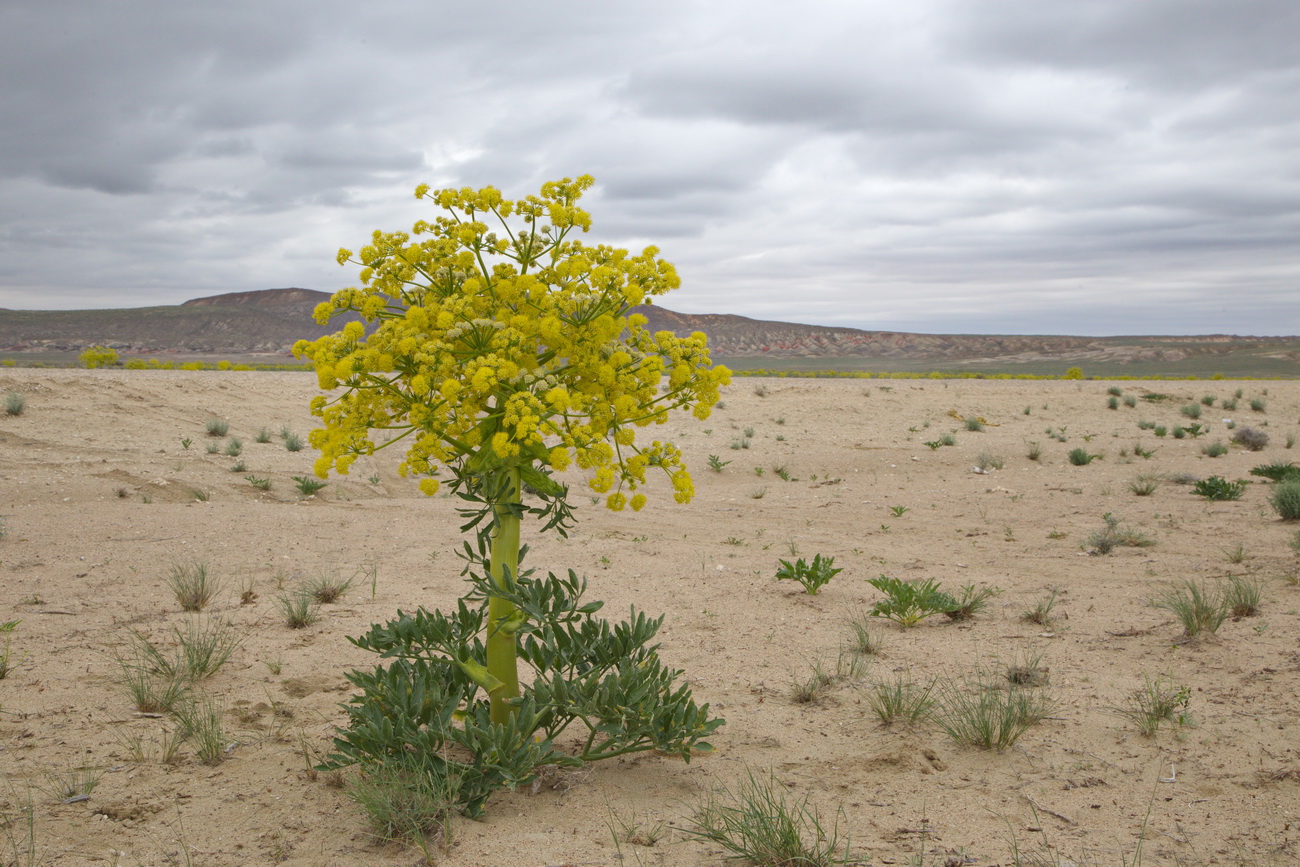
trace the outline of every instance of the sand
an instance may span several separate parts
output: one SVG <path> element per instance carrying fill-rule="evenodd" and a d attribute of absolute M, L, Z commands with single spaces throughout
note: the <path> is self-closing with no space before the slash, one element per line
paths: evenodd
<path fill-rule="evenodd" d="M 611 616 L 637 608 L 667 615 L 661 653 L 726 720 L 712 753 L 689 762 L 651 754 L 548 776 L 535 788 L 496 796 L 482 821 L 454 818 L 450 844 L 433 857 L 445 865 L 716 864 L 722 852 L 683 833 L 707 795 L 755 774 L 817 810 L 871 864 L 1014 864 L 1014 855 L 1082 863 L 1275 864 L 1294 863 L 1300 853 L 1300 591 L 1291 540 L 1299 528 L 1278 519 L 1252 466 L 1297 456 L 1284 445 L 1300 418 L 1300 382 L 1120 382 L 1125 396 L 1164 392 L 1170 400 L 1108 410 L 1107 382 L 740 379 L 708 422 L 684 418 L 667 425 L 695 472 L 697 498 L 681 507 L 658 486 L 643 514 L 614 514 L 577 494 L 578 526 L 566 542 L 525 529 L 534 568 L 583 572 Z M 310 771 L 343 717 L 347 670 L 376 662 L 346 640 L 401 609 L 452 605 L 461 590 L 455 500 L 422 497 L 393 471 L 397 456 L 383 453 L 306 498 L 290 478 L 310 474 L 313 452 L 285 450 L 281 427 L 306 435 L 315 381 L 308 373 L 0 370 L 0 391 L 26 395 L 25 413 L 0 417 L 0 623 L 11 621 L 10 670 L 0 685 L 0 864 L 409 865 L 422 860 L 416 848 L 377 843 L 336 775 Z M 204 689 L 214 699 L 227 734 L 220 764 L 202 764 L 187 743 L 169 763 L 160 760 L 169 721 L 138 714 L 118 678 L 134 631 L 164 648 L 188 620 L 167 587 L 172 567 L 201 563 L 225 585 L 203 616 L 235 625 L 243 641 Z M 935 724 L 881 726 L 870 706 L 873 685 L 901 678 L 961 685 L 1037 657 L 1054 709 L 1003 752 L 959 746 Z M 848 672 L 849 617 L 883 598 L 867 580 L 883 575 L 1001 591 L 973 621 L 931 618 L 908 630 L 880 619 L 881 650 Z M 1219 582 L 1230 574 L 1262 582 L 1260 614 L 1227 620 L 1213 637 L 1187 643 L 1173 614 L 1150 604 L 1173 581 Z M 1167 723 L 1150 738 L 1118 713 L 1149 677 L 1188 688 L 1190 725 Z M 286 626 L 276 595 L 328 575 L 357 578 L 347 594 L 304 630 Z M 1187 423 L 1178 408 L 1205 395 L 1227 398 L 1242 388 L 1237 410 L 1205 409 L 1206 437 L 1159 439 L 1137 422 Z M 814 596 L 774 576 L 780 559 L 829 555 L 843 571 Z M 1094 556 L 1085 546 L 1108 512 L 1155 543 Z M 1208 502 L 1167 478 L 1181 474 L 1250 480 L 1239 502 Z M 1268 448 L 1206 457 L 1205 444 L 1229 439 L 1225 416 L 1268 432 Z M 207 453 L 206 420 L 223 417 L 244 446 L 240 458 Z M 817 667 L 842 674 L 811 702 L 795 701 L 794 686 Z M 1053 620 L 1039 625 L 1021 618 L 1056 590 Z M 1142 474 L 1166 478 L 1149 497 L 1135 496 L 1128 483 Z M 1070 465 L 1066 454 L 1078 446 L 1102 457 L 1085 466 Z M 966 431 L 962 418 L 985 418 L 984 431 Z M 955 447 L 924 445 L 954 430 Z M 257 491 L 244 476 L 270 479 L 270 491 Z M 710 454 L 729 462 L 720 473 L 707 469 Z"/>

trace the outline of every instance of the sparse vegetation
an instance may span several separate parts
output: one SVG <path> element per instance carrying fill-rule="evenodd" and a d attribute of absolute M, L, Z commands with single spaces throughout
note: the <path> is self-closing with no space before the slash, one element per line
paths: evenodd
<path fill-rule="evenodd" d="M 7 415 L 13 417 L 20 416 L 24 413 L 26 406 L 26 400 L 25 395 L 14 391 L 10 391 L 6 393 L 5 404 L 5 410 Z"/>
<path fill-rule="evenodd" d="M 320 619 L 319 604 L 313 594 L 305 589 L 301 589 L 296 591 L 278 594 L 276 598 L 276 603 L 288 627 L 292 629 L 303 629 L 316 623 Z"/>
<path fill-rule="evenodd" d="M 997 688 L 978 678 L 965 683 L 946 683 L 940 688 L 934 721 L 955 743 L 980 749 L 1001 751 L 1013 746 L 1026 731 L 1051 713 L 1055 702 L 1044 690 L 1008 684 L 1005 688 Z"/>
<path fill-rule="evenodd" d="M 217 417 L 209 417 L 205 423 L 205 429 L 208 436 L 219 438 L 227 436 L 229 428 L 229 424 L 227 420 Z"/>
<path fill-rule="evenodd" d="M 882 575 L 867 582 L 886 595 L 886 599 L 876 602 L 870 610 L 870 615 L 891 620 L 906 628 L 915 626 L 928 617 L 955 610 L 958 606 L 957 600 L 941 590 L 940 585 L 933 579 L 906 581 Z"/>
<path fill-rule="evenodd" d="M 933 694 L 937 684 L 936 680 L 932 679 L 922 682 L 914 681 L 909 672 L 897 675 L 892 681 L 879 681 L 872 683 L 866 699 L 883 726 L 901 723 L 908 725 L 917 725 L 928 720 L 933 712 L 935 701 Z"/>
<path fill-rule="evenodd" d="M 1079 466 L 1087 465 L 1101 456 L 1095 454 L 1091 454 L 1085 449 L 1081 447 L 1076 447 L 1068 453 L 1067 458 L 1072 465 Z"/>
<path fill-rule="evenodd" d="M 1103 555 L 1111 553 L 1116 547 L 1147 547 L 1155 543 L 1150 537 L 1124 524 L 1118 516 L 1108 513 L 1103 516 L 1104 525 L 1102 529 L 1091 534 L 1086 541 L 1085 547 L 1097 554 Z"/>
<path fill-rule="evenodd" d="M 311 496 L 318 492 L 328 485 L 329 483 L 317 478 L 306 476 L 293 476 L 292 478 L 299 492 L 305 496 Z"/>

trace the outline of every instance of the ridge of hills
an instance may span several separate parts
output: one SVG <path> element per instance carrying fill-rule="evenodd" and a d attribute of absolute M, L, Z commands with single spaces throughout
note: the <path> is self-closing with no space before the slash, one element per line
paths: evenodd
<path fill-rule="evenodd" d="M 948 335 L 869 330 L 761 320 L 730 314 L 685 314 L 655 305 L 640 308 L 651 331 L 670 330 L 680 335 L 701 330 L 708 335 L 714 356 L 735 367 L 866 369 L 868 365 L 890 369 L 908 369 L 917 364 L 1029 370 L 1048 362 L 1126 368 L 1177 368 L 1189 362 L 1217 362 L 1238 375 L 1261 375 L 1234 370 L 1234 359 L 1246 358 L 1270 368 L 1269 375 L 1300 376 L 1300 337 L 1251 337 L 1228 335 L 1092 337 L 1043 335 Z M 0 353 L 75 353 L 91 345 L 105 345 L 125 354 L 173 354 L 239 356 L 287 356 L 296 339 L 312 339 L 337 330 L 350 316 L 337 317 L 324 327 L 312 320 L 311 311 L 330 294 L 297 287 L 222 294 L 192 299 L 179 305 L 138 308 L 58 311 L 0 310 Z"/>

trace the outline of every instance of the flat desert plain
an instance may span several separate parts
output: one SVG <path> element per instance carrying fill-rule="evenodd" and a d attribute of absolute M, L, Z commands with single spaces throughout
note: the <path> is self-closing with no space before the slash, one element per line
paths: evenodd
<path fill-rule="evenodd" d="M 720 862 L 725 852 L 686 833 L 700 804 L 753 775 L 819 815 L 865 864 L 1292 864 L 1300 857 L 1300 601 L 1294 524 L 1280 520 L 1252 467 L 1299 456 L 1286 442 L 1300 432 L 1300 383 L 737 379 L 709 420 L 675 419 L 659 431 L 682 445 L 697 482 L 694 502 L 678 506 L 659 484 L 642 514 L 609 512 L 574 485 L 579 523 L 567 541 L 525 530 L 533 568 L 580 571 L 611 618 L 636 608 L 666 615 L 661 653 L 727 721 L 712 740 L 716 751 L 690 761 L 651 754 L 541 777 L 535 786 L 494 797 L 483 820 L 452 819 L 450 844 L 431 853 L 442 865 L 696 865 Z M 381 451 L 311 497 L 299 494 L 292 477 L 310 475 L 312 450 L 287 451 L 280 432 L 308 433 L 315 377 L 307 373 L 0 370 L 0 392 L 25 395 L 24 413 L 0 416 L 0 623 L 10 622 L 8 672 L 0 684 L 0 862 L 25 864 L 409 865 L 423 860 L 417 848 L 376 842 L 340 776 L 311 771 L 343 718 L 347 671 L 377 662 L 346 640 L 403 609 L 452 605 L 461 591 L 457 500 L 423 497 L 394 471 L 398 455 Z M 223 586 L 199 619 L 233 628 L 241 641 L 225 665 L 200 685 L 223 724 L 217 763 L 201 763 L 191 742 L 175 746 L 175 722 L 137 712 L 122 682 L 122 660 L 145 639 L 168 654 L 190 626 L 167 583 L 173 570 L 200 564 Z M 933 684 L 938 703 L 1002 688 L 1014 666 L 1051 710 L 1003 751 L 959 745 L 935 721 L 882 726 L 872 701 L 886 686 Z M 927 619 L 910 629 L 866 614 L 884 596 L 867 581 L 882 576 L 999 590 L 972 620 Z M 1152 604 L 1177 581 L 1219 588 L 1231 575 L 1263 591 L 1257 615 L 1227 618 L 1216 633 L 1188 642 L 1174 613 Z M 287 626 L 277 597 L 331 576 L 355 582 L 306 629 Z M 815 596 L 775 576 L 780 560 L 830 555 L 843 570 Z M 1147 683 L 1182 701 L 1149 737 L 1126 715 Z M 1207 457 L 1206 445 L 1231 439 L 1224 418 L 1268 433 L 1268 447 Z M 1157 437 L 1141 420 L 1172 428 L 1191 421 L 1179 409 L 1211 395 L 1200 438 Z M 1188 478 L 1247 479 L 1241 500 L 1212 502 L 1193 494 Z M 1152 544 L 1089 551 L 1106 515 Z M 879 645 L 876 654 L 855 653 L 854 615 Z M 827 681 L 800 702 L 795 691 L 821 669 Z M 227 437 L 206 435 L 211 418 L 228 420 Z M 1099 457 L 1083 466 L 1066 459 L 1076 447 Z M 1132 490 L 1140 477 L 1156 482 L 1145 497 Z M 1108 408 L 1109 387 L 1123 389 L 1117 410 Z M 238 458 L 225 454 L 232 436 L 243 442 Z M 1053 602 L 1041 623 L 1024 616 Z"/>

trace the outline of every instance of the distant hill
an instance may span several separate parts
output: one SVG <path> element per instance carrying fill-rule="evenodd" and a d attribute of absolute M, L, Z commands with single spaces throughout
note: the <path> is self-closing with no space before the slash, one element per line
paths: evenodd
<path fill-rule="evenodd" d="M 1045 366 L 1060 373 L 1064 364 L 1143 373 L 1149 370 L 1198 372 L 1214 367 L 1235 375 L 1300 375 L 1300 338 L 1217 335 L 1177 337 L 1109 337 L 917 334 L 769 321 L 725 314 L 683 314 L 658 306 L 641 307 L 651 330 L 669 330 L 681 335 L 700 330 L 708 334 L 714 355 L 738 367 L 919 369 L 936 366 L 1035 371 Z M 196 298 L 177 306 L 77 311 L 21 311 L 0 309 L 0 353 L 75 353 L 95 343 L 111 347 L 124 355 L 167 353 L 222 356 L 287 355 L 297 339 L 313 339 L 339 328 L 339 318 L 324 328 L 311 319 L 311 311 L 330 295 L 304 288 L 282 288 Z"/>

